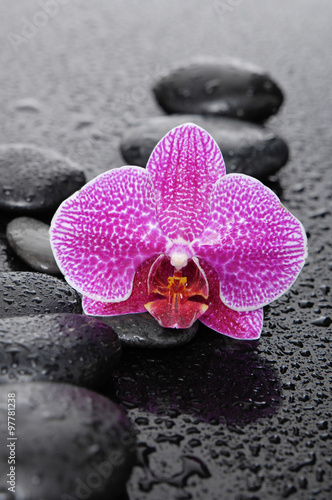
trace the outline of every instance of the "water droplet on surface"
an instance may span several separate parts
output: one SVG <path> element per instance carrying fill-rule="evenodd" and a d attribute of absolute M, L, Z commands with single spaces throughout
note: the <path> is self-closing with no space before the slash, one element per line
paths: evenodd
<path fill-rule="evenodd" d="M 204 84 L 204 92 L 208 95 L 210 95 L 214 93 L 219 87 L 221 83 L 219 79 L 212 79 L 214 80 L 210 80 Z"/>
<path fill-rule="evenodd" d="M 318 319 L 312 321 L 311 323 L 316 326 L 327 327 L 329 327 L 332 321 L 330 317 L 322 316 L 320 318 L 316 318 Z"/>
<path fill-rule="evenodd" d="M 323 420 L 321 421 L 316 424 L 318 429 L 321 430 L 327 430 L 328 428 L 328 422 L 325 420 Z"/>

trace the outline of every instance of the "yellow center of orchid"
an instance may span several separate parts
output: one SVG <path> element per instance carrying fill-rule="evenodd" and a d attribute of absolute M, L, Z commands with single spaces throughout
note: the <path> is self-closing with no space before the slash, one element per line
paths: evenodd
<path fill-rule="evenodd" d="M 208 305 L 198 298 L 208 299 L 208 288 L 207 283 L 201 272 L 195 264 L 191 263 L 193 269 L 191 273 L 190 283 L 188 283 L 188 277 L 183 275 L 182 270 L 173 269 L 173 275 L 163 279 L 162 272 L 163 264 L 161 263 L 152 273 L 149 280 L 149 293 L 159 294 L 159 298 L 145 304 L 145 308 L 156 318 L 162 326 L 167 327 L 187 328 L 191 326 L 195 320 L 203 314 L 208 309 Z M 194 301 L 190 300 L 195 297 Z"/>
<path fill-rule="evenodd" d="M 169 290 L 169 294 L 168 298 L 174 309 L 178 309 L 179 305 L 183 299 L 186 291 L 187 283 L 187 277 L 182 277 L 182 271 L 175 270 L 173 276 L 168 277 L 167 282 L 167 287 Z"/>

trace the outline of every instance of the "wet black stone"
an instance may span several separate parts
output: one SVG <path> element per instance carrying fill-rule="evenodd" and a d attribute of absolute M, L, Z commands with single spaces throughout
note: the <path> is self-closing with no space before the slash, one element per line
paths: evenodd
<path fill-rule="evenodd" d="M 121 500 L 125 485 L 133 467 L 135 447 L 135 436 L 130 424 L 123 411 L 116 405 L 102 396 L 89 390 L 65 384 L 46 383 L 6 384 L 0 388 L 0 436 L 8 436 L 7 424 L 8 398 L 15 400 L 16 440 L 6 440 L 6 444 L 11 444 L 16 456 L 15 472 L 16 482 L 15 500 L 37 499 L 58 500 L 68 500 L 81 498 Z M 11 449 L 5 445 L 0 447 L 0 471 L 8 471 L 8 457 Z M 8 487 L 6 474 L 1 474 L 0 490 L 6 491 Z"/>
<path fill-rule="evenodd" d="M 228 173 L 235 172 L 244 173 L 259 178 L 267 177 L 276 173 L 287 162 L 289 154 L 288 147 L 284 140 L 267 128 L 257 125 L 228 118 L 222 118 L 204 117 L 196 115 L 172 115 L 152 118 L 140 123 L 136 126 L 129 128 L 122 138 L 120 146 L 122 154 L 127 163 L 145 167 L 153 149 L 167 132 L 178 125 L 188 122 L 192 122 L 205 129 L 216 141 L 222 151 Z"/>
<path fill-rule="evenodd" d="M 61 202 L 85 184 L 85 175 L 79 167 L 70 160 L 52 151 L 29 145 L 15 144 L 17 145 L 0 145 L 0 209 L 17 214 L 24 214 L 54 212 Z"/>
<path fill-rule="evenodd" d="M 55 313 L 81 313 L 81 301 L 76 291 L 60 279 L 39 273 L 29 272 L 0 272 L 0 318 L 38 314 Z"/>
<path fill-rule="evenodd" d="M 156 83 L 153 90 L 159 105 L 168 113 L 180 113 L 207 114 L 238 118 L 258 122 L 265 120 L 270 116 L 278 111 L 283 101 L 283 93 L 274 80 L 268 75 L 266 71 L 252 64 L 234 59 L 227 60 L 208 60 L 198 61 L 175 69 L 165 76 Z"/>
<path fill-rule="evenodd" d="M 102 321 L 108 324 L 115 330 L 123 344 L 134 347 L 153 348 L 157 348 L 161 349 L 171 347 L 177 347 L 192 341 L 198 330 L 198 321 L 192 327 L 187 329 L 173 329 L 161 327 L 155 319 L 148 313 L 142 313 L 140 314 L 130 314 L 118 316 L 106 317 L 97 317 Z"/>
<path fill-rule="evenodd" d="M 121 351 L 121 343 L 113 329 L 105 324 L 93 318 L 81 315 L 71 314 L 52 314 L 48 315 L 23 316 L 0 319 L 0 383 L 40 381 L 51 381 L 66 382 L 87 387 L 94 387 L 101 386 L 110 377 L 113 367 L 119 359 Z"/>
<path fill-rule="evenodd" d="M 39 220 L 28 217 L 20 217 L 11 221 L 8 225 L 6 231 L 6 235 L 9 243 L 14 252 L 27 264 L 36 271 L 54 275 L 61 274 L 54 258 L 50 243 L 49 234 L 49 226 Z"/>
<path fill-rule="evenodd" d="M 32 269 L 20 259 L 17 256 L 13 251 L 8 243 L 8 240 L 3 233 L 0 237 L 0 267 L 1 271 L 7 272 L 16 271 L 28 271 Z"/>

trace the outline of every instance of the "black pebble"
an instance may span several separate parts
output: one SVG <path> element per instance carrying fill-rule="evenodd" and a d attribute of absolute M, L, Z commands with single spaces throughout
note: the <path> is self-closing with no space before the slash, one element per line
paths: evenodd
<path fill-rule="evenodd" d="M 7 384 L 0 387 L 0 435 L 7 438 L 8 434 L 7 421 L 8 401 L 11 409 L 15 406 L 15 436 L 17 440 L 6 439 L 6 445 L 0 447 L 0 469 L 3 473 L 0 478 L 0 491 L 7 491 L 11 484 L 7 484 L 9 470 L 8 457 L 11 450 L 16 454 L 15 475 L 16 491 L 14 500 L 69 500 L 83 498 L 97 500 L 120 500 L 122 496 L 133 466 L 135 451 L 135 436 L 127 417 L 119 407 L 104 397 L 92 391 L 65 384 L 47 383 L 37 383 L 23 384 Z"/>
<path fill-rule="evenodd" d="M 63 281 L 55 277 L 39 273 L 29 272 L 0 272 L 0 318 L 35 314 L 58 313 L 81 313 L 81 301 L 76 291 Z"/>
<path fill-rule="evenodd" d="M 262 122 L 278 111 L 283 101 L 283 94 L 280 88 L 272 78 L 268 75 L 266 71 L 252 64 L 234 59 L 224 60 L 213 59 L 193 62 L 187 65 L 174 69 L 156 83 L 153 90 L 159 105 L 168 113 L 190 113 L 207 114 L 230 117 L 257 122 Z"/>
<path fill-rule="evenodd" d="M 113 367 L 118 360 L 121 352 L 121 343 L 113 329 L 105 324 L 91 317 L 73 314 L 52 314 L 48 315 L 22 316 L 0 319 L 0 383 L 40 381 L 49 381 L 66 382 L 87 387 L 101 386 L 105 380 L 109 380 Z"/>
<path fill-rule="evenodd" d="M 185 123 L 192 122 L 206 130 L 217 142 L 222 152 L 228 173 L 237 172 L 253 176 L 257 178 L 265 178 L 276 173 L 288 161 L 289 151 L 286 142 L 272 131 L 265 127 L 229 118 L 222 118 L 204 117 L 196 115 L 173 115 L 149 119 L 128 130 L 122 138 L 120 148 L 125 161 L 129 164 L 145 167 L 153 149 L 162 138 L 166 134 L 173 128 Z"/>
<path fill-rule="evenodd" d="M 36 271 L 51 274 L 61 274 L 54 258 L 50 243 L 49 232 L 49 225 L 46 224 L 36 219 L 28 217 L 17 217 L 8 224 L 6 231 L 7 240 L 14 252 L 27 264 Z"/>
<path fill-rule="evenodd" d="M 192 327 L 187 329 L 177 329 L 165 328 L 159 325 L 157 321 L 148 313 L 143 313 L 139 314 L 128 314 L 119 316 L 99 317 L 100 320 L 105 322 L 115 330 L 123 344 L 134 347 L 153 348 L 160 348 L 177 347 L 191 341 L 197 333 L 199 324 L 198 322 L 194 323 Z"/>
<path fill-rule="evenodd" d="M 34 146 L 17 144 L 0 146 L 0 209 L 17 214 L 32 214 L 51 213 L 55 211 L 61 202 L 83 186 L 86 182 L 84 172 L 70 160 L 52 151 L 38 148 Z"/>

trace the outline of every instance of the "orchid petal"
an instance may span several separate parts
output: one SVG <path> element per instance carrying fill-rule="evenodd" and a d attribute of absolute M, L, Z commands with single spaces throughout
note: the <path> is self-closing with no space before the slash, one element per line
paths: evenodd
<path fill-rule="evenodd" d="M 50 233 L 53 251 L 58 265 L 70 285 L 85 296 L 97 301 L 112 301 L 117 302 L 125 300 L 130 296 L 135 272 L 143 261 L 164 251 L 168 239 L 162 234 L 157 221 L 153 186 L 148 172 L 136 166 L 128 166 L 112 170 L 98 176 L 69 198 L 59 207 L 52 221 Z"/>
<path fill-rule="evenodd" d="M 217 144 L 207 132 L 194 124 L 185 124 L 171 130 L 157 145 L 151 155 L 147 165 L 147 170 L 150 174 L 156 191 L 157 210 L 159 223 L 164 233 L 172 240 L 179 241 L 191 242 L 202 233 L 209 218 L 210 206 L 210 199 L 213 185 L 219 177 L 225 175 L 225 167 L 222 155 Z"/>
<path fill-rule="evenodd" d="M 155 260 L 154 256 L 140 265 L 134 277 L 133 288 L 131 295 L 127 300 L 119 302 L 107 302 L 95 301 L 85 296 L 83 297 L 82 304 L 84 313 L 88 315 L 99 316 L 112 316 L 117 315 L 139 313 L 146 312 L 146 309 L 144 305 L 147 301 L 149 296 L 148 291 L 148 278 L 151 267 Z"/>
<path fill-rule="evenodd" d="M 205 262 L 201 258 L 200 263 L 208 279 L 210 292 L 209 299 L 209 306 L 207 310 L 199 319 L 205 325 L 221 334 L 237 339 L 250 340 L 254 340 L 259 338 L 262 330 L 263 322 L 263 308 L 252 311 L 244 312 L 233 311 L 221 302 L 219 294 L 219 281 L 218 276 L 214 270 Z"/>
<path fill-rule="evenodd" d="M 257 309 L 269 303 L 285 293 L 295 280 L 304 264 L 307 255 L 305 230 L 302 225 L 280 202 L 277 196 L 269 189 L 257 180 L 242 174 L 230 174 L 218 180 L 213 191 L 211 202 L 211 218 L 204 233 L 192 245 L 196 255 L 202 258 L 216 270 L 220 281 L 220 299 L 229 307 L 238 311 L 247 311 Z"/>

